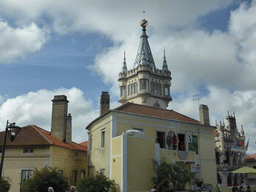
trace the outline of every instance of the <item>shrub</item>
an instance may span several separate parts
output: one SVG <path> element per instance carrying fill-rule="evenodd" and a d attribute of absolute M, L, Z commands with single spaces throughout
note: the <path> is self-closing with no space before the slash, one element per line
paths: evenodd
<path fill-rule="evenodd" d="M 97 172 L 96 174 L 92 174 L 89 176 L 87 176 L 77 182 L 77 191 L 80 192 L 109 192 L 109 189 L 114 192 L 116 191 L 115 182 L 107 177 L 101 173 Z"/>
<path fill-rule="evenodd" d="M 173 164 L 168 163 L 163 159 L 159 164 L 157 161 L 153 160 L 153 168 L 156 174 L 152 179 L 153 183 L 155 183 L 158 187 L 158 191 L 161 192 L 166 192 L 170 191 L 171 187 L 175 190 L 184 190 L 186 183 L 190 183 L 193 177 L 193 174 L 188 173 L 179 165 L 175 163 Z"/>
<path fill-rule="evenodd" d="M 2 179 L 0 183 L 0 191 L 3 192 L 8 192 L 10 188 L 11 184 L 10 186 L 10 179 L 7 177 L 2 177 Z"/>
<path fill-rule="evenodd" d="M 57 170 L 57 168 L 53 168 L 46 166 L 40 170 L 36 169 L 35 170 L 31 179 L 28 179 L 24 181 L 22 188 L 22 192 L 46 192 L 48 189 L 48 187 L 53 187 L 54 191 L 57 192 L 62 192 L 68 189 L 68 185 L 67 178 L 66 178 L 60 174 Z"/>

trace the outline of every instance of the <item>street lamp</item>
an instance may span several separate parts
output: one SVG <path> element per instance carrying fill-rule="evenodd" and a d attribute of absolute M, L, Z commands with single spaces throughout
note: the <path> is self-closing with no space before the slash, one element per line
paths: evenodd
<path fill-rule="evenodd" d="M 15 123 L 9 123 L 7 119 L 5 134 L 4 139 L 4 143 L 2 149 L 1 165 L 0 166 L 0 184 L 2 180 L 2 173 L 3 165 L 5 150 L 6 145 L 6 141 L 7 135 L 8 135 L 11 142 L 13 142 L 15 139 L 17 135 L 21 128 L 20 127 L 15 125 Z"/>

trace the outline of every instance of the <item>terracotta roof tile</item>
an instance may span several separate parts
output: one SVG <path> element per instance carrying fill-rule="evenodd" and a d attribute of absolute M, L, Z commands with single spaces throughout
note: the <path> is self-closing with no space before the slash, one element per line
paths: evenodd
<path fill-rule="evenodd" d="M 131 103 L 127 103 L 113 110 L 121 111 L 138 114 L 149 116 L 157 117 L 162 118 L 175 120 L 182 121 L 199 124 L 200 122 L 196 120 L 179 113 L 172 110 L 162 109 L 147 106 Z"/>
<path fill-rule="evenodd" d="M 19 132 L 17 136 L 13 142 L 9 142 L 11 141 L 7 138 L 6 143 L 8 145 L 51 145 L 52 143 L 48 140 L 46 140 L 44 136 L 38 132 L 35 125 L 27 125 L 29 126 L 22 127 Z M 3 131 L 4 132 L 0 132 L 0 145 L 3 145 L 4 136 L 5 132 Z"/>
<path fill-rule="evenodd" d="M 87 148 L 88 146 L 88 141 L 86 141 L 79 144 Z"/>
<path fill-rule="evenodd" d="M 51 136 L 49 131 L 47 131 L 35 125 L 27 125 L 29 126 L 22 127 L 19 132 L 17 136 L 13 142 L 11 143 L 8 138 L 6 144 L 9 145 L 53 145 L 68 148 L 75 149 L 73 150 L 87 151 L 87 149 L 85 146 L 72 142 L 71 145 L 70 145 L 59 140 Z M 4 137 L 4 133 L 6 132 L 0 132 L 0 145 L 4 144 L 3 143 Z"/>
<path fill-rule="evenodd" d="M 250 154 L 252 155 L 247 155 L 246 157 L 246 161 L 249 162 L 255 162 L 256 160 L 256 154 Z"/>

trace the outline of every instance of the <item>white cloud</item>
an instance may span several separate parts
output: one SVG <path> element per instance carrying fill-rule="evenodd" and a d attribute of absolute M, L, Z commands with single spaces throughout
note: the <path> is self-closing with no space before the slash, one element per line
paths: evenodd
<path fill-rule="evenodd" d="M 152 26 L 183 26 L 195 21 L 198 16 L 220 8 L 222 8 L 230 4 L 233 0 L 211 0 L 207 1 L 201 0 L 190 0 L 178 1 L 180 0 L 170 1 L 166 0 L 160 1 L 148 1 L 144 0 L 136 1 L 115 0 L 109 1 L 93 1 L 79 0 L 70 2 L 69 0 L 51 0 L 37 1 L 23 0 L 22 3 L 18 0 L 9 1 L 7 0 L 0 1 L 1 13 L 16 20 L 16 24 L 20 24 L 29 23 L 33 21 L 41 22 L 45 24 L 50 22 L 43 17 L 48 17 L 55 31 L 60 33 L 64 33 L 73 30 L 78 30 L 82 29 L 88 31 L 95 31 L 102 32 L 116 38 L 123 37 L 128 34 L 128 30 L 138 22 L 138 18 L 143 18 L 142 10 L 146 10 L 146 18 L 151 21 Z"/>
<path fill-rule="evenodd" d="M 21 28 L 13 28 L 9 26 L 7 22 L 4 22 L 0 20 L 0 63 L 11 63 L 21 58 L 25 58 L 27 54 L 36 52 L 40 50 L 45 43 L 47 38 L 47 34 L 34 23 L 31 23 L 29 26 Z"/>
<path fill-rule="evenodd" d="M 36 92 L 30 92 L 26 94 L 19 96 L 15 98 L 11 98 L 4 101 L 0 107 L 0 130 L 4 131 L 5 124 L 8 119 L 11 122 L 16 122 L 18 126 L 25 126 L 30 124 L 34 124 L 40 127 L 49 131 L 51 126 L 52 103 L 51 101 L 54 97 L 54 95 L 66 95 L 69 102 L 69 106 L 68 111 L 72 116 L 73 136 L 73 140 L 77 142 L 82 142 L 87 140 L 87 134 L 85 128 L 91 121 L 99 116 L 99 110 L 95 110 L 92 106 L 92 102 L 84 97 L 82 91 L 76 88 L 66 89 L 62 88 L 57 90 L 52 91 L 46 90 L 40 90 Z"/>
<path fill-rule="evenodd" d="M 256 46 L 255 4 L 248 8 L 244 3 L 236 10 L 231 13 L 230 24 L 227 32 L 215 31 L 211 33 L 199 30 L 192 30 L 189 26 L 193 24 L 199 16 L 228 5 L 232 1 L 198 1 L 124 1 L 110 1 L 102 3 L 95 1 L 76 1 L 70 4 L 68 0 L 56 0 L 34 1 L 25 0 L 21 1 L 0 1 L 2 14 L 16 20 L 15 24 L 20 28 L 14 29 L 4 22 L 0 22 L 2 34 L 9 30 L 17 40 L 22 39 L 20 33 L 30 31 L 34 36 L 34 40 L 27 43 L 22 41 L 17 45 L 26 45 L 24 51 L 19 48 L 15 53 L 8 52 L 8 48 L 0 46 L 0 59 L 2 53 L 8 53 L 8 58 L 2 61 L 11 62 L 19 57 L 24 57 L 26 53 L 39 51 L 46 40 L 46 35 L 35 23 L 42 25 L 57 33 L 64 34 L 71 31 L 94 32 L 100 32 L 106 35 L 114 42 L 114 46 L 97 55 L 92 68 L 102 76 L 105 82 L 113 85 L 111 90 L 112 94 L 119 95 L 117 76 L 122 66 L 123 58 L 123 51 L 126 50 L 128 69 L 132 68 L 138 46 L 141 29 L 139 22 L 142 17 L 142 7 L 146 12 L 146 19 L 150 22 L 147 31 L 152 51 L 157 67 L 161 68 L 162 63 L 163 49 L 165 48 L 169 68 L 172 72 L 172 83 L 171 92 L 180 92 L 180 97 L 170 103 L 170 107 L 189 116 L 198 119 L 198 103 L 187 96 L 197 93 L 197 85 L 205 84 L 210 94 L 201 98 L 201 102 L 208 105 L 210 109 L 211 121 L 214 126 L 215 120 L 223 120 L 228 110 L 236 113 L 238 125 L 244 124 L 246 137 L 252 137 L 251 143 L 254 143 L 253 136 L 255 136 L 254 129 L 256 123 L 254 118 L 256 114 L 255 99 Z M 25 125 L 34 121 L 38 125 L 50 128 L 51 100 L 58 91 L 41 90 L 35 93 L 31 93 L 4 101 L 0 109 L 0 116 L 3 123 L 7 118 L 20 120 Z M 100 113 L 94 110 L 90 101 L 87 101 L 79 90 L 72 89 L 64 91 L 70 101 L 70 111 L 73 117 L 73 128 L 84 131 L 84 126 Z M 183 27 L 183 30 L 177 31 L 170 30 L 174 27 Z M 41 100 L 40 106 L 45 110 L 39 110 L 38 100 Z M 76 135 L 79 141 L 82 136 Z M 11 46 L 14 42 L 9 39 Z M 114 106 L 119 105 L 115 102 Z"/>

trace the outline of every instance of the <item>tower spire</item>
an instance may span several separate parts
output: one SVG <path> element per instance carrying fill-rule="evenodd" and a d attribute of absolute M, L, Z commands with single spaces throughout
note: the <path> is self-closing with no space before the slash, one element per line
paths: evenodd
<path fill-rule="evenodd" d="M 165 53 L 165 49 L 164 50 L 163 64 L 162 69 L 163 73 L 164 71 L 168 71 L 168 66 L 167 65 Z"/>
<path fill-rule="evenodd" d="M 146 28 L 148 24 L 148 21 L 144 19 L 140 22 L 140 24 L 142 28 L 142 34 L 140 38 L 141 38 L 140 44 L 137 53 L 136 58 L 134 63 L 134 67 L 135 67 L 141 64 L 145 64 L 148 65 L 153 68 L 156 68 L 155 65 L 153 57 L 148 41 L 148 37 L 146 33 Z"/>
<path fill-rule="evenodd" d="M 122 70 L 123 73 L 127 73 L 127 69 L 126 60 L 126 55 L 124 50 L 124 58 Z"/>

